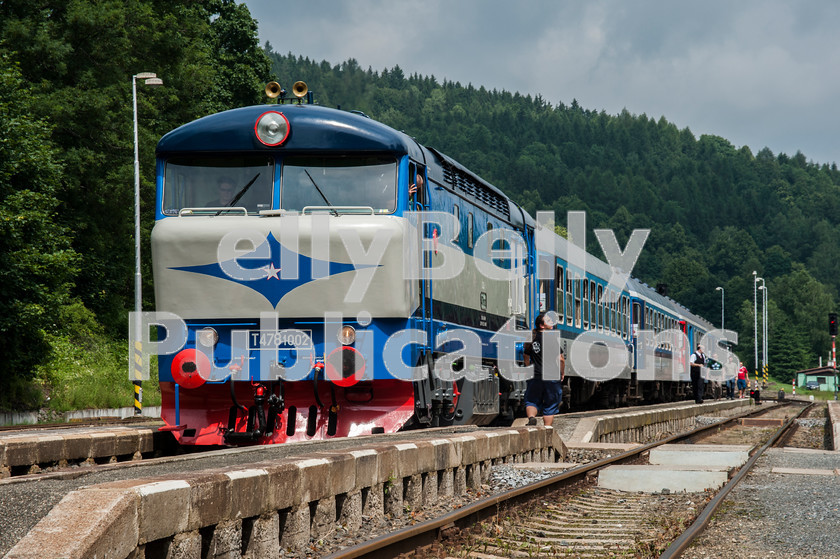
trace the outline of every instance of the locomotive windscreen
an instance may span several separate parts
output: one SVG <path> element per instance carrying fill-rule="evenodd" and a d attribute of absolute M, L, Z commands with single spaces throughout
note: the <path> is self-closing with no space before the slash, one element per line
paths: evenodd
<path fill-rule="evenodd" d="M 274 162 L 272 158 L 265 156 L 191 156 L 187 157 L 174 157 L 166 161 L 163 192 L 163 206 L 162 210 L 165 215 L 177 215 L 181 208 L 235 207 L 246 207 L 250 213 L 271 209 L 273 184 Z"/>
<path fill-rule="evenodd" d="M 284 158 L 282 168 L 281 205 L 282 209 L 299 211 L 308 206 L 357 207 L 371 207 L 375 213 L 390 213 L 396 210 L 396 176 L 397 166 L 394 157 L 367 156 L 363 157 L 312 157 L 296 156 Z"/>

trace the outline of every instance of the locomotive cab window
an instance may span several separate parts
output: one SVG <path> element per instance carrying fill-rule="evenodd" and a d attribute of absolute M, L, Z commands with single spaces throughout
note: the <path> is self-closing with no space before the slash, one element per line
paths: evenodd
<path fill-rule="evenodd" d="M 453 214 L 455 218 L 456 224 L 457 222 L 459 226 L 457 232 L 452 240 L 454 242 L 459 242 L 460 240 L 460 209 L 458 204 L 453 204 Z"/>
<path fill-rule="evenodd" d="M 393 157 L 381 156 L 324 157 L 294 156 L 283 160 L 281 190 L 281 209 L 300 211 L 307 207 L 332 208 L 341 210 L 345 214 L 351 207 L 372 208 L 374 213 L 390 213 L 396 210 L 396 187 L 397 163 Z"/>
<path fill-rule="evenodd" d="M 265 156 L 190 156 L 186 157 L 172 157 L 165 162 L 162 211 L 164 215 L 177 215 L 182 208 L 208 208 L 245 207 L 249 213 L 255 214 L 261 210 L 271 209 L 273 185 L 274 165 L 273 159 Z"/>

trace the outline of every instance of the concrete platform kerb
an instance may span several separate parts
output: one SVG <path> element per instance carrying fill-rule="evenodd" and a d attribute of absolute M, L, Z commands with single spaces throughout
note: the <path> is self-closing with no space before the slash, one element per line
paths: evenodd
<path fill-rule="evenodd" d="M 70 493 L 6 555 L 6 559 L 77 557 L 204 557 L 184 550 L 210 550 L 208 557 L 279 556 L 279 545 L 266 551 L 266 542 L 275 541 L 294 551 L 308 544 L 311 533 L 317 537 L 337 524 L 361 525 L 361 515 L 402 514 L 404 498 L 413 509 L 439 494 L 459 493 L 486 480 L 492 462 L 564 461 L 567 450 L 557 433 L 551 427 L 528 427 L 439 438 L 429 441 L 375 445 L 350 451 L 329 451 L 313 453 L 304 458 L 289 458 L 253 464 L 246 468 L 225 468 L 140 480 L 128 480 L 92 486 Z M 251 537 L 255 524 L 277 531 L 276 536 Z"/>

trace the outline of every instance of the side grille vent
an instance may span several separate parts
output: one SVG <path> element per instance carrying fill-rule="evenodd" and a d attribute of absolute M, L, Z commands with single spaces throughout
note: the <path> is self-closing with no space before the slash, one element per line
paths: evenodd
<path fill-rule="evenodd" d="M 455 189 L 461 191 L 468 198 L 476 201 L 492 209 L 506 219 L 510 219 L 510 212 L 508 200 L 483 185 L 479 183 L 473 178 L 450 166 L 446 165 L 444 168 L 444 181 Z"/>

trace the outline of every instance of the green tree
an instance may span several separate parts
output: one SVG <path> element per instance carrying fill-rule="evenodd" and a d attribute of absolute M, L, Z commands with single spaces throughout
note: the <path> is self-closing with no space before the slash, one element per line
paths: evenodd
<path fill-rule="evenodd" d="M 132 307 L 134 258 L 133 187 L 132 75 L 151 70 L 164 80 L 164 87 L 154 89 L 138 86 L 138 101 L 142 212 L 143 218 L 142 245 L 146 248 L 153 218 L 154 180 L 154 144 L 166 132 L 186 122 L 215 111 L 255 102 L 269 76 L 269 65 L 256 37 L 256 25 L 244 5 L 225 0 L 158 2 L 151 0 L 44 0 L 36 3 L 25 0 L 6 0 L 0 3 L 0 39 L 13 60 L 19 61 L 25 80 L 33 85 L 34 112 L 55 126 L 54 140 L 61 153 L 66 187 L 61 193 L 62 209 L 59 221 L 74 230 L 74 248 L 82 257 L 77 292 L 96 313 L 112 335 L 124 335 L 126 310 Z M 152 301 L 150 251 L 145 249 L 143 261 L 144 294 L 147 307 Z"/>
<path fill-rule="evenodd" d="M 17 67 L 7 54 L 0 53 L 0 175 L 0 352 L 5 362 L 0 375 L 0 393 L 6 405 L 16 405 L 27 399 L 22 388 L 36 366 L 49 358 L 51 350 L 46 333 L 56 322 L 60 308 L 71 301 L 70 292 L 76 270 L 77 256 L 71 248 L 67 230 L 55 220 L 61 183 L 62 166 L 58 161 L 58 153 L 50 138 L 51 128 L 49 123 L 35 116 L 33 91 L 23 80 Z"/>

